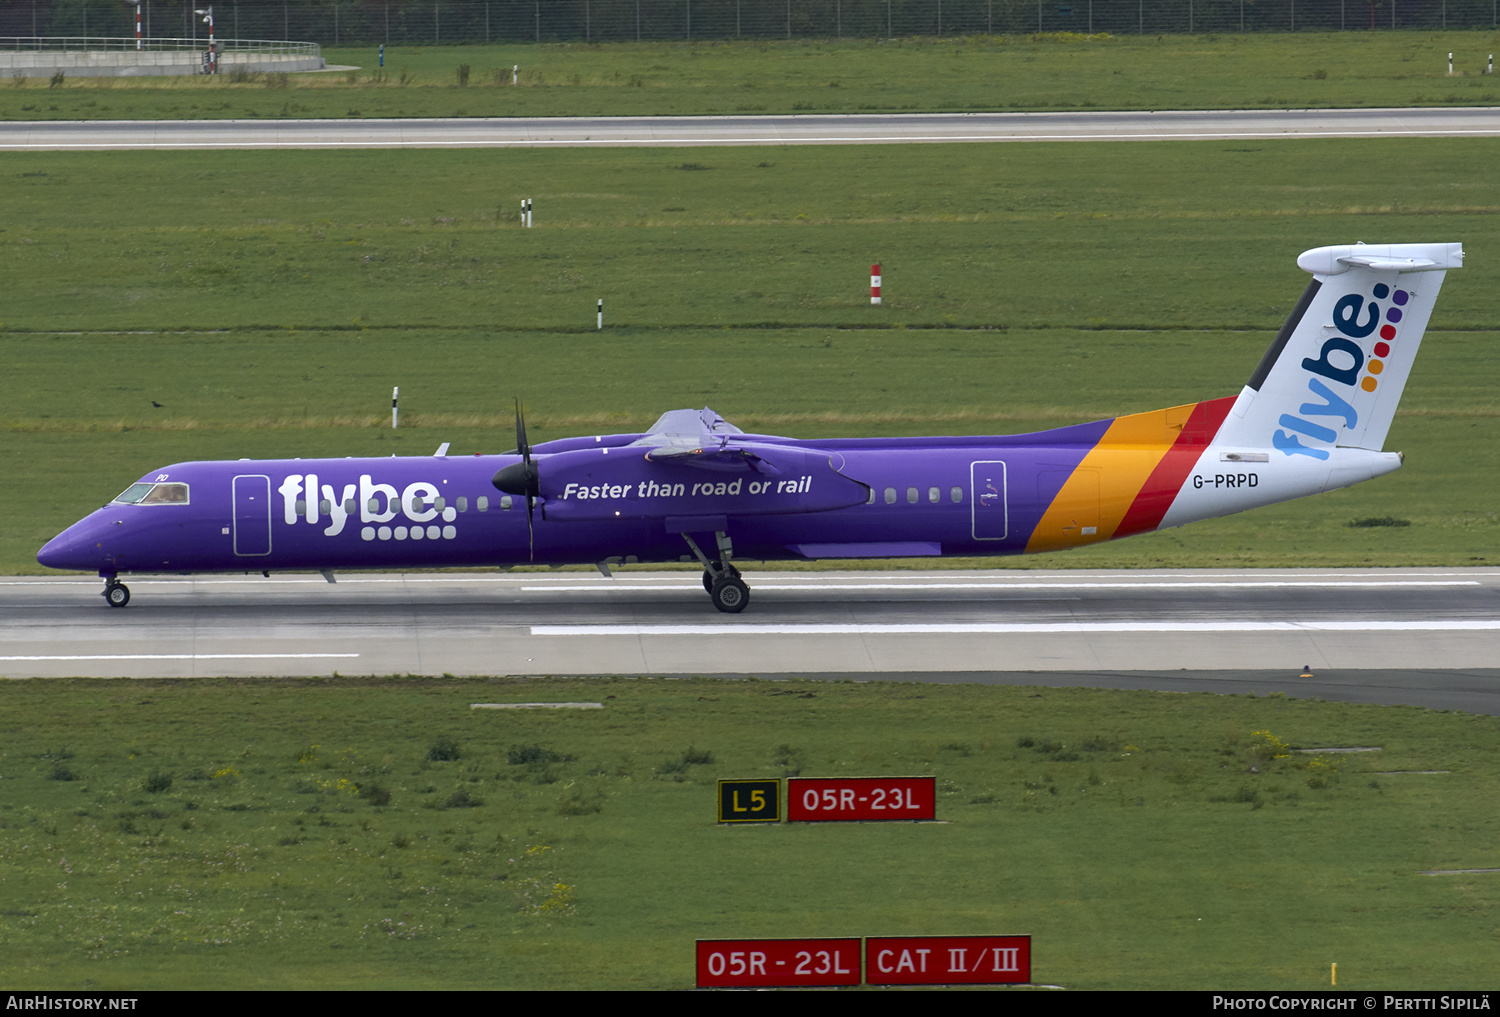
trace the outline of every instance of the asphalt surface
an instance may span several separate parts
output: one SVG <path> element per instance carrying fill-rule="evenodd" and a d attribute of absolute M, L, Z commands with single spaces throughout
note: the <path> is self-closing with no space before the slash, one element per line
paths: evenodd
<path fill-rule="evenodd" d="M 410 673 L 578 675 L 626 674 L 825 677 L 1260 692 L 1500 713 L 1500 569 L 1408 569 L 1404 570 L 1185 571 L 747 572 L 752 604 L 739 616 L 714 612 L 694 572 L 618 572 L 613 579 L 582 572 L 486 574 L 345 574 L 332 586 L 318 576 L 127 578 L 134 597 L 126 609 L 110 609 L 98 595 L 99 581 L 81 577 L 0 577 L 0 677 L 164 677 Z"/>
<path fill-rule="evenodd" d="M 1095 112 L 697 117 L 614 117 L 474 119 L 19 122 L 0 123 L 0 151 L 45 150 L 304 148 L 661 147 L 701 146 L 1056 141 L 1260 139 L 1338 137 L 1500 137 L 1500 108 L 1422 109 Z"/>

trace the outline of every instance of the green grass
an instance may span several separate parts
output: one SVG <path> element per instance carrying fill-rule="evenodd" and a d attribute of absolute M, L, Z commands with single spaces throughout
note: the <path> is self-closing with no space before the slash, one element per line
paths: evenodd
<path fill-rule="evenodd" d="M 1427 876 L 1421 870 L 1492 866 L 1500 731 L 1495 718 L 1271 698 L 908 684 L 545 679 L 468 681 L 409 678 L 290 681 L 54 681 L 4 684 L 0 873 L 7 981 L 12 988 L 683 988 L 691 985 L 695 938 L 963 934 L 1032 934 L 1035 981 L 1076 988 L 1321 989 L 1336 961 L 1343 989 L 1486 988 L 1492 981 L 1500 882 L 1494 874 Z M 933 774 L 941 824 L 716 827 L 715 779 L 804 775 Z M 597 701 L 598 711 L 470 711 L 470 702 Z M 1275 756 L 1289 747 L 1380 746 L 1374 753 Z"/>
<path fill-rule="evenodd" d="M 995 36 L 833 41 L 500 45 L 484 47 L 387 48 L 384 71 L 377 67 L 375 47 L 325 49 L 329 64 L 359 66 L 357 70 L 253 78 L 72 79 L 53 89 L 45 79 L 0 86 L 0 120 L 647 115 L 1112 109 L 1280 108 L 1491 105 L 1500 90 L 1482 70 L 1500 35 L 1483 30 L 1458 32 L 1367 32 L 1180 36 Z M 468 87 L 458 87 L 458 67 L 471 66 Z M 1447 53 L 1455 52 L 1455 77 L 1447 74 Z M 519 86 L 511 87 L 511 68 L 521 67 Z"/>
<path fill-rule="evenodd" d="M 641 428 L 667 407 L 710 404 L 744 427 L 797 435 L 1017 432 L 1235 393 L 1304 285 L 1292 259 L 1304 248 L 1353 240 L 1464 240 L 1471 266 L 1450 275 L 1389 445 L 1410 455 L 1402 473 L 1350 491 L 1044 561 L 1051 565 L 1465 564 L 1490 561 L 1497 525 L 1488 478 L 1496 472 L 1492 367 L 1500 304 L 1489 177 L 1494 141 L 1348 141 L 1254 143 L 885 147 L 694 150 L 695 172 L 674 152 L 468 152 L 23 154 L 1 163 L 14 216 L 0 227 L 0 268 L 9 286 L 0 318 L 0 428 L 16 475 L 48 481 L 0 489 L 0 571 L 33 573 L 40 543 L 153 467 L 189 459 L 429 452 L 444 440 L 460 451 L 502 451 L 512 445 L 511 394 L 525 396 L 535 438 Z M 384 428 L 391 385 L 402 386 L 405 428 Z M 868 265 L 883 262 L 886 304 L 868 305 Z M 520 230 L 512 213 L 524 194 L 537 200 L 537 227 Z M 1411 520 L 1409 528 L 1349 528 L 1349 520 L 1385 516 Z M 606 332 L 593 331 L 596 298 L 606 298 Z"/>
<path fill-rule="evenodd" d="M 1416 139 L 1167 143 L 887 146 L 574 151 L 127 153 L 13 153 L 0 165 L 12 214 L 0 227 L 0 268 L 8 282 L 0 330 L 436 327 L 475 330 L 593 329 L 595 300 L 603 296 L 610 326 L 866 326 L 1277 329 L 1302 287 L 1292 259 L 1307 246 L 1370 237 L 1463 238 L 1481 272 L 1455 272 L 1445 290 L 1438 327 L 1491 328 L 1500 317 L 1500 288 L 1484 284 L 1496 201 L 1488 171 L 1500 148 L 1495 140 Z M 868 304 L 868 267 L 884 264 L 886 304 L 874 310 Z M 535 199 L 535 229 L 518 228 L 519 200 Z"/>

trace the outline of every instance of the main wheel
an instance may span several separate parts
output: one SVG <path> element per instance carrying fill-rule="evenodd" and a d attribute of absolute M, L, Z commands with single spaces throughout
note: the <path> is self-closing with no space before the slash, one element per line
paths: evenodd
<path fill-rule="evenodd" d="M 703 586 L 706 592 L 712 594 L 714 579 L 711 573 L 705 571 L 702 578 Z"/>
<path fill-rule="evenodd" d="M 714 605 L 719 611 L 727 613 L 738 613 L 748 605 L 749 591 L 747 586 L 741 579 L 726 577 L 715 583 L 710 591 L 710 596 Z"/>
<path fill-rule="evenodd" d="M 115 608 L 122 608 L 129 604 L 130 598 L 130 592 L 127 586 L 116 583 L 106 587 L 103 594 L 109 605 Z"/>

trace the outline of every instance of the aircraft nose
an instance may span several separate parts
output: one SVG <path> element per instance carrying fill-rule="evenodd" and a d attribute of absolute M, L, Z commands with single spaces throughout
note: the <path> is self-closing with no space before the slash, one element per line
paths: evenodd
<path fill-rule="evenodd" d="M 103 552 L 89 529 L 81 525 L 75 525 L 48 542 L 37 554 L 37 561 L 46 567 L 67 570 L 91 571 L 99 567 L 103 558 Z"/>

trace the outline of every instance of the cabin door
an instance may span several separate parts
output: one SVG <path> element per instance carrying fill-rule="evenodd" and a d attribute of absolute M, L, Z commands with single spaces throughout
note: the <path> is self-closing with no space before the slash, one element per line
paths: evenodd
<path fill-rule="evenodd" d="M 233 539 L 234 553 L 239 556 L 265 556 L 271 552 L 271 500 L 270 477 L 263 475 L 241 475 L 233 478 Z"/>
<path fill-rule="evenodd" d="M 971 505 L 972 537 L 976 540 L 1004 540 L 1008 534 L 1008 508 L 1006 463 L 1002 461 L 976 461 L 971 463 L 970 501 Z"/>

